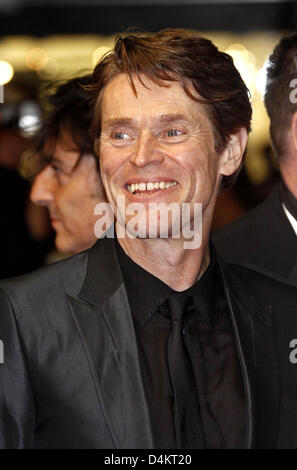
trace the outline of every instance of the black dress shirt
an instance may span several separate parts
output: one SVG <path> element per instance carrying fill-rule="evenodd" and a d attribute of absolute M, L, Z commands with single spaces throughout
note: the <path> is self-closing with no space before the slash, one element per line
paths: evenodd
<path fill-rule="evenodd" d="M 243 385 L 240 366 L 238 361 L 233 333 L 218 267 L 215 252 L 212 247 L 211 252 L 211 262 L 202 277 L 190 288 L 183 292 L 192 298 L 183 316 L 183 330 L 185 343 L 192 366 L 198 399 L 197 404 L 202 421 L 203 437 L 206 448 L 243 448 L 246 422 Z M 167 346 L 171 323 L 167 299 L 177 292 L 132 261 L 117 242 L 118 256 L 124 279 L 134 324 L 139 351 L 139 356 L 151 419 L 155 448 L 176 449 L 176 432 L 174 418 L 174 407 L 170 373 L 168 367 Z"/>

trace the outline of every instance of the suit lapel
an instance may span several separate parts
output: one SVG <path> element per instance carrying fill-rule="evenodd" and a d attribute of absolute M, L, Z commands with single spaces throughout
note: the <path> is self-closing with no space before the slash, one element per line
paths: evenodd
<path fill-rule="evenodd" d="M 241 285 L 237 277 L 231 275 L 230 270 L 221 259 L 220 264 L 223 275 L 227 300 L 241 367 L 246 399 L 247 423 L 246 448 L 274 448 L 276 445 L 279 421 L 280 405 L 280 378 L 273 318 L 271 305 L 262 306 L 257 304 L 254 299 Z"/>
<path fill-rule="evenodd" d="M 297 286 L 297 259 L 295 265 L 292 269 L 288 278 L 289 283 L 293 285 L 293 286 Z"/>
<path fill-rule="evenodd" d="M 264 266 L 262 272 L 265 274 L 295 285 L 297 279 L 295 275 L 297 268 L 297 263 L 295 254 L 297 249 L 297 237 L 283 209 L 281 200 L 279 183 L 277 183 L 269 196 L 263 203 L 263 210 L 257 212 L 258 224 L 260 236 L 267 240 L 266 247 L 274 246 L 273 250 L 266 254 L 265 264 L 267 271 Z M 282 244 L 282 250 L 278 249 L 279 244 Z M 254 267 L 257 272 L 260 267 Z M 277 272 L 279 276 L 273 274 Z"/>
<path fill-rule="evenodd" d="M 99 402 L 109 431 L 116 448 L 153 448 L 153 443 L 148 408 L 144 391 L 139 363 L 136 340 L 131 314 L 115 248 L 114 239 L 101 239 L 90 249 L 87 270 L 84 284 L 77 298 L 68 296 L 71 309 L 74 319 L 87 355 Z"/>

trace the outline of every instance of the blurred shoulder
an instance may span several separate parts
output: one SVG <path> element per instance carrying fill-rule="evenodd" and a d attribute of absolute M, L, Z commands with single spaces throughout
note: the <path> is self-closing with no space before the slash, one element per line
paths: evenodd
<path fill-rule="evenodd" d="M 9 298 L 17 300 L 21 303 L 27 300 L 36 301 L 45 301 L 50 296 L 59 297 L 67 292 L 74 296 L 78 292 L 83 282 L 86 272 L 89 249 L 85 251 L 77 254 L 29 273 L 17 277 L 6 279 L 0 281 L 0 291 L 5 292 Z"/>
<path fill-rule="evenodd" d="M 230 238 L 238 236 L 243 239 L 250 240 L 255 236 L 255 232 L 251 231 L 256 228 L 261 230 L 267 226 L 268 216 L 274 215 L 274 218 L 279 216 L 279 214 L 283 215 L 280 200 L 278 185 L 277 183 L 264 201 L 245 213 L 244 215 L 217 230 L 212 234 L 212 238 L 218 247 L 228 245 Z"/>
<path fill-rule="evenodd" d="M 264 209 L 261 203 L 260 205 L 250 210 L 245 214 L 239 218 L 233 221 L 228 224 L 217 230 L 212 234 L 212 238 L 215 243 L 218 244 L 221 242 L 223 242 L 231 236 L 235 236 L 239 234 L 248 237 L 251 235 L 249 229 L 253 226 L 258 223 L 259 218 L 265 209 L 265 206 Z"/>
<path fill-rule="evenodd" d="M 242 295 L 246 294 L 255 299 L 273 304 L 273 303 L 285 305 L 289 303 L 295 307 L 297 313 L 297 288 L 293 283 L 285 282 L 282 278 L 277 276 L 278 275 L 271 276 L 242 265 L 228 262 L 219 257 L 219 260 L 223 270 L 228 286 L 236 295 L 236 291 Z"/>

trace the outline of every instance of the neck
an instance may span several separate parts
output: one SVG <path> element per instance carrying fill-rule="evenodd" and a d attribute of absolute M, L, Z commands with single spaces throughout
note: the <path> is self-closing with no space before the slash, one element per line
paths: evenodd
<path fill-rule="evenodd" d="M 297 163 L 292 159 L 288 159 L 287 164 L 282 167 L 281 168 L 281 172 L 283 180 L 285 184 L 292 194 L 297 198 L 297 186 L 296 169 L 296 165 Z"/>
<path fill-rule="evenodd" d="M 146 239 L 136 238 L 132 239 L 128 237 L 118 239 L 121 246 L 129 257 L 137 264 L 161 280 L 173 289 L 180 292 L 185 290 L 192 286 L 197 279 L 205 272 L 210 261 L 209 244 L 209 238 L 210 224 L 203 223 L 202 243 L 200 247 L 195 249 L 185 249 L 183 239 L 175 239 L 171 238 L 165 239 L 160 238 L 150 239 Z"/>

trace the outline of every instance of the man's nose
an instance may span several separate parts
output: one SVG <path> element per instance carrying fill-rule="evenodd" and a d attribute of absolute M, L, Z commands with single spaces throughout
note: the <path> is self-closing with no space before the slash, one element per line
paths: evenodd
<path fill-rule="evenodd" d="M 132 164 L 138 167 L 143 167 L 150 164 L 156 163 L 160 163 L 164 160 L 164 156 L 159 147 L 158 142 L 154 136 L 148 133 L 144 132 L 141 133 L 133 150 L 130 160 Z"/>
<path fill-rule="evenodd" d="M 32 202 L 38 205 L 44 206 L 48 206 L 53 201 L 54 197 L 54 192 L 55 182 L 53 181 L 53 177 L 50 173 L 51 169 L 48 167 L 46 167 L 36 176 L 32 186 L 30 194 L 30 198 Z"/>

